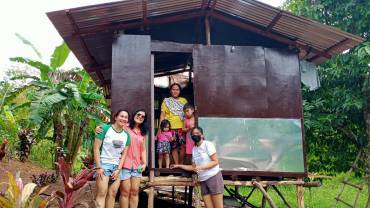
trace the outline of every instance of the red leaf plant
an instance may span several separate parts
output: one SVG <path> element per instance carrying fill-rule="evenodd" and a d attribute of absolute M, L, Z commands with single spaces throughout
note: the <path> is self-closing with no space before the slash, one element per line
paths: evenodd
<path fill-rule="evenodd" d="M 57 163 L 55 164 L 58 166 L 59 172 L 63 180 L 64 186 L 64 193 L 59 191 L 54 191 L 51 196 L 51 200 L 56 199 L 59 206 L 59 208 L 73 208 L 74 206 L 73 199 L 74 193 L 85 185 L 88 181 L 92 179 L 94 174 L 95 170 L 86 168 L 81 171 L 75 178 L 71 177 L 71 169 L 69 164 L 67 164 L 63 158 L 59 158 Z"/>

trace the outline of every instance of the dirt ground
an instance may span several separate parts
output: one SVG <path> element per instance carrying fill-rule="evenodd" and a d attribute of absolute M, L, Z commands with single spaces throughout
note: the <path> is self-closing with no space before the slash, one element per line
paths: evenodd
<path fill-rule="evenodd" d="M 8 179 L 7 172 L 11 172 L 14 176 L 17 171 L 20 171 L 20 177 L 21 177 L 24 184 L 31 182 L 32 182 L 31 177 L 34 174 L 39 174 L 47 172 L 52 174 L 53 170 L 46 169 L 39 166 L 31 163 L 32 162 L 24 162 L 24 163 L 17 160 L 12 160 L 6 161 L 4 158 L 0 163 L 0 183 L 4 183 L 3 182 L 7 183 Z M 3 185 L 1 186 L 0 187 L 0 191 L 4 191 L 6 187 Z"/>
<path fill-rule="evenodd" d="M 2 184 L 8 182 L 7 172 L 11 172 L 14 176 L 17 171 L 20 171 L 20 175 L 24 184 L 32 182 L 31 177 L 34 174 L 39 174 L 47 172 L 53 174 L 54 170 L 43 168 L 39 166 L 28 161 L 23 163 L 17 160 L 10 160 L 9 162 L 4 160 L 0 162 L 0 185 L 0 191 L 4 192 L 7 188 L 6 184 Z M 74 195 L 75 202 L 83 201 L 88 204 L 87 207 L 94 207 L 93 200 L 95 193 L 95 181 L 89 182 L 81 189 Z M 180 208 L 185 206 L 181 204 L 172 204 L 168 201 L 160 200 L 156 198 L 155 203 L 155 207 L 173 207 Z M 60 178 L 58 182 L 54 184 L 51 184 L 45 193 L 43 194 L 50 195 L 52 191 L 57 190 L 63 191 L 64 187 L 61 178 Z M 146 193 L 143 192 L 140 194 L 139 207 L 147 207 L 147 198 Z M 50 207 L 57 207 L 56 202 L 49 204 Z M 118 200 L 115 207 L 119 207 Z M 80 206 L 85 208 L 86 206 Z M 75 207 L 81 207 L 77 206 Z"/>

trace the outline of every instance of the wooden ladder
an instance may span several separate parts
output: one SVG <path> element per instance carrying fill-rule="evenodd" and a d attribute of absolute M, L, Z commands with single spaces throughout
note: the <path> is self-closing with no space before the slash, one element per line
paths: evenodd
<path fill-rule="evenodd" d="M 352 208 L 356 208 L 357 206 L 358 199 L 363 189 L 364 184 L 362 183 L 358 184 L 354 184 L 349 182 L 349 178 L 354 170 L 358 170 L 358 166 L 357 165 L 362 155 L 362 151 L 360 151 L 356 157 L 355 161 L 352 164 L 350 169 L 346 174 L 345 178 L 344 179 L 341 183 L 343 184 L 341 190 L 335 199 L 336 201 L 334 207 L 334 208 L 337 207 L 338 203 L 341 203 L 347 206 Z M 353 188 L 357 190 L 356 196 L 354 201 L 352 205 L 348 202 L 344 201 L 341 197 L 344 191 L 346 186 Z"/>

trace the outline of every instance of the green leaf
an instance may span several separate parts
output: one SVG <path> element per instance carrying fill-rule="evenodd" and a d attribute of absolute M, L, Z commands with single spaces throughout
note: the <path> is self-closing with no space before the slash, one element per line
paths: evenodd
<path fill-rule="evenodd" d="M 53 70 L 55 70 L 63 65 L 68 57 L 70 52 L 70 50 L 65 42 L 63 42 L 60 46 L 56 47 L 54 51 L 50 61 L 50 65 Z"/>
<path fill-rule="evenodd" d="M 29 59 L 21 57 L 13 57 L 15 58 L 10 58 L 10 60 L 16 62 L 26 64 L 32 67 L 39 69 L 40 73 L 41 80 L 49 80 L 48 75 L 48 74 L 51 70 L 51 68 L 47 65 L 39 61 L 36 61 Z"/>
<path fill-rule="evenodd" d="M 58 107 L 57 104 L 62 104 L 60 103 L 68 98 L 64 96 L 59 93 L 53 93 L 55 94 L 48 95 L 44 97 L 43 97 L 39 100 L 32 102 L 31 107 L 30 118 L 35 124 L 39 124 L 45 119 L 50 119 L 49 115 L 53 112 L 53 108 Z"/>
<path fill-rule="evenodd" d="M 21 34 L 16 33 L 15 35 L 26 45 L 30 46 L 39 58 L 42 59 L 42 55 L 41 54 L 32 43 L 20 35 Z"/>

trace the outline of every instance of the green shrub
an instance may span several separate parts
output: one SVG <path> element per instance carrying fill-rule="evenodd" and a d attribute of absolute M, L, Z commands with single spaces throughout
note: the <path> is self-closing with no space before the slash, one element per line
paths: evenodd
<path fill-rule="evenodd" d="M 31 161 L 44 167 L 52 169 L 54 166 L 53 162 L 55 146 L 56 146 L 54 142 L 49 140 L 43 139 L 45 140 L 39 140 L 36 145 L 32 145 L 31 152 L 29 158 Z"/>

